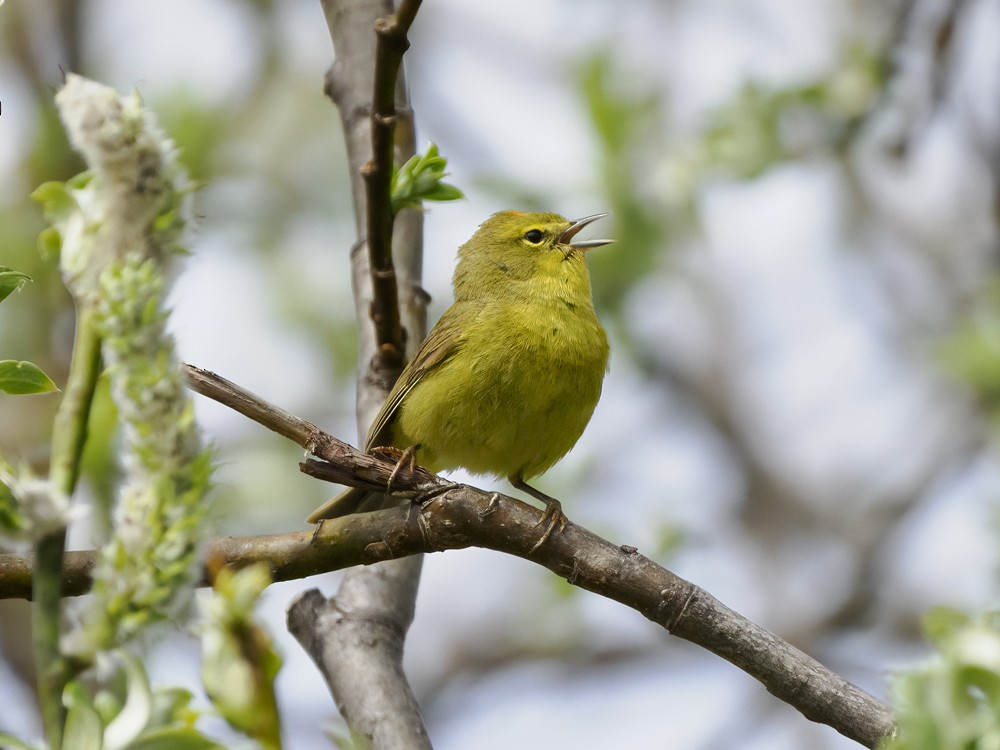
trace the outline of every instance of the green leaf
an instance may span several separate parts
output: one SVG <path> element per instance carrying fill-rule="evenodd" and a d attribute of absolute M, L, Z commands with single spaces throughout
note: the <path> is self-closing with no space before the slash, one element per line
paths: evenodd
<path fill-rule="evenodd" d="M 105 744 L 110 748 L 121 748 L 130 747 L 147 726 L 152 712 L 153 696 L 145 670 L 141 663 L 131 654 L 123 653 L 127 689 L 125 703 L 121 710 L 113 720 L 109 722 L 104 734 Z"/>
<path fill-rule="evenodd" d="M 38 249 L 44 257 L 57 256 L 62 246 L 62 235 L 56 227 L 48 227 L 40 232 L 38 238 Z"/>
<path fill-rule="evenodd" d="M 456 187 L 450 184 L 438 182 L 423 196 L 425 200 L 440 201 L 438 202 L 458 200 L 464 198 L 464 194 Z"/>
<path fill-rule="evenodd" d="M 935 609 L 925 619 L 925 631 L 932 638 L 936 653 L 920 665 L 896 677 L 893 688 L 894 702 L 897 714 L 897 735 L 880 745 L 881 750 L 980 750 L 1000 747 L 1000 618 L 995 611 L 972 616 L 951 610 Z"/>
<path fill-rule="evenodd" d="M 125 750 L 225 750 L 223 746 L 190 727 L 172 728 L 160 729 L 145 733 L 126 747 Z"/>
<path fill-rule="evenodd" d="M 30 276 L 21 272 L 16 271 L 6 266 L 0 266 L 0 301 L 2 301 L 15 291 L 16 291 L 27 281 L 31 280 Z"/>
<path fill-rule="evenodd" d="M 970 624 L 971 618 L 968 614 L 946 607 L 935 607 L 925 614 L 922 621 L 922 629 L 926 639 L 937 646 L 947 642 L 958 632 Z"/>
<path fill-rule="evenodd" d="M 6 748 L 10 750 L 39 750 L 36 747 L 18 739 L 12 735 L 0 731 L 0 747 Z M 2 4 L 2 0 L 0 0 L 0 4 Z"/>
<path fill-rule="evenodd" d="M 32 199 L 42 204 L 45 214 L 49 217 L 63 216 L 77 207 L 77 203 L 70 191 L 66 182 L 51 181 L 41 184 L 31 195 Z"/>
<path fill-rule="evenodd" d="M 269 566 L 258 564 L 233 573 L 227 568 L 220 569 L 214 584 L 216 597 L 205 604 L 208 616 L 202 636 L 203 649 L 202 678 L 207 694 L 215 707 L 230 725 L 257 740 L 266 748 L 280 748 L 280 721 L 274 691 L 274 680 L 281 666 L 281 659 L 275 651 L 270 636 L 252 619 L 253 611 L 259 597 L 271 580 Z"/>
<path fill-rule="evenodd" d="M 21 511 L 20 505 L 7 485 L 0 479 L 0 534 L 5 534 L 16 536 L 23 532 L 27 525 Z M 2 478 L 5 464 L 0 460 L 0 476 Z"/>
<path fill-rule="evenodd" d="M 32 394 L 52 392 L 58 390 L 52 380 L 39 368 L 31 362 L 10 360 L 0 360 L 0 390 L 9 394 Z"/>
<path fill-rule="evenodd" d="M 73 704 L 68 711 L 64 733 L 63 746 L 77 750 L 101 750 L 103 743 L 103 735 L 100 717 L 93 707 L 82 701 Z"/>
<path fill-rule="evenodd" d="M 150 731 L 162 729 L 167 727 L 190 726 L 198 719 L 198 712 L 190 706 L 194 696 L 190 691 L 182 688 L 174 687 L 172 688 L 161 688 L 154 691 L 152 712 L 149 722 Z"/>
<path fill-rule="evenodd" d="M 41 184 L 31 195 L 32 199 L 41 204 L 46 221 L 52 225 L 41 231 L 38 238 L 38 246 L 43 255 L 57 255 L 61 249 L 63 234 L 67 229 L 71 217 L 79 213 L 80 207 L 77 196 L 93 178 L 89 171 L 83 171 L 65 182 L 52 181 Z"/>

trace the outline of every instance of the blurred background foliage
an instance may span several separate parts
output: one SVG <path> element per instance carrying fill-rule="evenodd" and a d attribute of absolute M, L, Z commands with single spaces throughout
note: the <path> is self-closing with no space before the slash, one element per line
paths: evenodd
<path fill-rule="evenodd" d="M 598 231 L 619 241 L 591 257 L 597 305 L 613 336 L 613 362 L 601 406 L 579 447 L 543 481 L 576 521 L 650 554 L 876 694 L 888 695 L 886 673 L 925 655 L 921 618 L 935 604 L 972 614 L 996 600 L 996 504 L 1000 475 L 995 444 L 1000 388 L 1000 309 L 997 305 L 997 180 L 1000 161 L 1000 10 L 990 0 L 934 1 L 631 0 L 622 4 L 528 0 L 497 6 L 428 0 L 418 16 L 406 62 L 420 141 L 436 142 L 467 202 L 428 211 L 425 286 L 432 295 L 431 319 L 447 306 L 454 251 L 492 211 L 512 207 L 613 215 Z M 339 119 L 321 91 L 331 49 L 318 2 L 180 1 L 169 6 L 121 0 L 9 0 L 0 10 L 0 261 L 35 280 L 0 308 L 0 357 L 33 360 L 61 385 L 73 336 L 70 304 L 51 259 L 35 248 L 42 217 L 27 195 L 43 181 L 67 179 L 82 167 L 65 142 L 50 99 L 64 69 L 144 94 L 200 185 L 192 258 L 175 284 L 173 326 L 182 355 L 347 438 L 352 438 L 355 338 L 347 257 L 355 238 Z M 850 743 L 788 711 L 731 668 L 663 637 L 647 624 L 516 561 L 471 551 L 430 558 L 407 656 L 438 747 L 659 746 L 665 708 L 679 748 L 841 748 Z M 331 491 L 297 473 L 298 450 L 214 406 L 199 402 L 199 418 L 220 459 L 219 533 L 290 530 Z M 994 689 L 968 651 L 948 646 L 971 626 L 996 634 L 995 618 L 971 619 L 934 639 L 941 653 L 896 693 L 917 706 Z M 333 715 L 326 689 L 288 638 L 277 689 L 290 747 L 323 747 L 319 718 Z M 44 468 L 55 396 L 0 397 L 0 455 Z M 107 509 L 115 470 L 114 409 L 101 397 L 93 418 L 85 502 Z M 25 602 L 0 606 L 3 683 L 30 708 Z M 196 648 L 179 635 L 153 649 L 149 671 L 172 683 L 197 675 Z M 71 536 L 77 547 L 89 547 L 104 534 L 106 511 L 92 513 Z M 296 585 L 285 584 L 265 593 L 275 632 Z M 979 704 L 939 715 L 984 715 Z M 935 673 L 955 690 L 928 689 Z M 914 723 L 914 749 L 930 734 Z"/>

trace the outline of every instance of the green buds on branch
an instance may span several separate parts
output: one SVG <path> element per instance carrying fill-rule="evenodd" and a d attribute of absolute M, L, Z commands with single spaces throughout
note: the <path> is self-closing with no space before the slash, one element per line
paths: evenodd
<path fill-rule="evenodd" d="M 394 168 L 390 188 L 392 209 L 394 214 L 405 208 L 421 208 L 423 201 L 452 201 L 464 198 L 464 194 L 456 187 L 442 181 L 449 174 L 445 171 L 447 159 L 439 155 L 438 148 L 434 143 L 430 143 L 425 153 L 413 155 L 403 166 Z"/>

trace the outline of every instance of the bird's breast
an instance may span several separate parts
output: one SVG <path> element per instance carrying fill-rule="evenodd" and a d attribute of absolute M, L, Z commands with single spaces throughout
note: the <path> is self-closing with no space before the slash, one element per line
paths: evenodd
<path fill-rule="evenodd" d="M 597 404 L 608 359 L 608 341 L 588 299 L 584 305 L 556 298 L 533 302 L 509 302 L 483 305 L 464 332 L 455 354 L 428 375 L 401 410 L 398 425 L 405 442 L 422 444 L 426 463 L 437 469 L 463 467 L 475 473 L 536 476 L 560 459 L 577 441 Z"/>

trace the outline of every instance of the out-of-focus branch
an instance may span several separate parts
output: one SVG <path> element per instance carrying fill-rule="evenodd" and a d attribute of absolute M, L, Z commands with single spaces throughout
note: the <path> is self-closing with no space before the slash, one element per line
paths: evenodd
<path fill-rule="evenodd" d="M 890 82 L 886 90 L 886 102 L 873 113 L 880 135 L 879 144 L 893 158 L 906 158 L 913 143 L 919 139 L 946 98 L 948 77 L 951 69 L 956 26 L 966 0 L 908 0 L 900 6 L 893 42 L 889 46 L 895 55 L 891 61 Z"/>
<path fill-rule="evenodd" d="M 889 707 L 829 670 L 782 639 L 734 612 L 703 590 L 668 571 L 629 547 L 616 545 L 572 523 L 537 549 L 541 511 L 515 499 L 463 485 L 455 485 L 418 467 L 394 478 L 394 496 L 425 499 L 421 507 L 413 504 L 325 521 L 313 531 L 268 536 L 219 538 L 209 543 L 207 554 L 239 568 L 262 560 L 270 563 L 275 580 L 287 580 L 352 565 L 391 560 L 421 553 L 478 546 L 515 555 L 543 566 L 577 586 L 627 605 L 677 636 L 704 647 L 755 677 L 773 694 L 806 715 L 871 748 L 894 729 Z M 396 463 L 363 453 L 209 372 L 186 368 L 197 376 L 198 391 L 263 421 L 276 414 L 277 421 L 267 426 L 305 446 L 326 460 L 307 459 L 301 467 L 308 474 L 354 486 L 384 488 Z M 389 637 L 386 648 L 401 648 L 402 634 L 391 635 L 392 620 L 364 624 L 368 648 L 332 650 L 325 636 L 338 620 L 354 615 L 331 606 L 317 591 L 305 594 L 290 607 L 289 626 L 326 672 L 340 656 L 354 669 L 368 668 L 354 654 L 370 651 L 375 638 Z M 9 555 L 0 557 L 0 597 L 25 595 L 32 559 Z M 65 561 L 67 594 L 83 593 L 94 553 L 69 553 Z M 374 684 L 361 691 L 364 701 L 374 701 L 406 683 L 384 663 Z M 373 728 L 373 732 L 392 730 L 412 748 L 427 740 L 420 722 L 405 721 Z M 358 629 L 344 631 L 360 638 Z M 395 590 L 390 581 L 384 594 Z"/>

